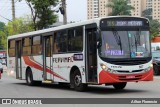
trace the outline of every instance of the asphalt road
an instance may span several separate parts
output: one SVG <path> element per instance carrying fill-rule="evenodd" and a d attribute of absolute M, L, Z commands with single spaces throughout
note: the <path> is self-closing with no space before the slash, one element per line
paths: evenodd
<path fill-rule="evenodd" d="M 96 86 L 89 86 L 86 92 L 78 92 L 73 90 L 68 87 L 70 86 L 61 86 L 57 84 L 42 84 L 42 86 L 28 86 L 24 80 L 17 80 L 14 78 L 7 75 L 7 73 L 5 73 L 2 75 L 2 79 L 0 81 L 0 98 L 160 98 L 160 76 L 154 77 L 154 81 L 149 82 L 129 83 L 127 85 L 125 89 L 120 91 L 115 90 L 112 86 L 103 86 L 105 85 L 100 86 L 94 85 Z"/>
<path fill-rule="evenodd" d="M 70 98 L 159 98 L 160 96 L 160 77 L 158 77 L 158 76 L 154 78 L 154 81 L 148 82 L 130 83 L 128 83 L 125 89 L 120 91 L 115 90 L 112 86 L 99 86 L 97 85 L 93 86 L 89 86 L 86 92 L 78 92 L 73 90 L 68 87 L 70 86 L 61 86 L 57 84 L 42 84 L 42 86 L 27 86 L 26 82 L 23 80 L 16 80 L 15 78 L 11 77 L 9 77 L 5 72 L 2 76 L 2 78 L 0 81 L 0 95 L 1 99 L 3 97 L 5 98 L 9 97 L 20 98 L 18 97 L 27 98 Z"/>

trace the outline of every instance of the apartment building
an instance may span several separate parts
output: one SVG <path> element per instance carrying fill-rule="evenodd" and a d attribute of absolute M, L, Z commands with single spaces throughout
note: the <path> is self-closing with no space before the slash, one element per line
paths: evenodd
<path fill-rule="evenodd" d="M 151 14 L 154 20 L 155 19 L 160 21 L 160 0 L 128 0 L 128 5 L 130 5 L 134 7 L 136 9 L 132 10 L 131 11 L 131 16 L 142 16 L 142 12 L 147 9 L 152 9 L 152 14 Z M 112 12 L 112 10 L 111 9 L 106 7 L 106 3 L 107 4 L 112 0 L 87 0 L 87 15 L 88 19 L 90 19 L 100 17 L 104 17 L 110 15 L 108 14 Z"/>
<path fill-rule="evenodd" d="M 152 1 L 152 18 L 156 20 L 159 20 L 160 22 L 160 0 L 149 0 Z"/>
<path fill-rule="evenodd" d="M 130 5 L 134 7 L 134 10 L 131 10 L 131 16 L 142 16 L 142 12 L 146 9 L 146 0 L 128 0 L 128 5 Z"/>
<path fill-rule="evenodd" d="M 99 17 L 103 17 L 108 16 L 111 11 L 111 9 L 110 8 L 106 8 L 106 3 L 107 5 L 110 0 L 87 0 L 87 15 L 88 19 L 96 18 Z"/>

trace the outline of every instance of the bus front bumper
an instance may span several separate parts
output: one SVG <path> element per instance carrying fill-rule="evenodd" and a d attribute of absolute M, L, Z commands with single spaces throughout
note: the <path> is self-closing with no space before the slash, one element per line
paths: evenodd
<path fill-rule="evenodd" d="M 130 74 L 112 74 L 104 70 L 102 70 L 99 74 L 99 84 L 113 83 L 124 82 L 132 82 L 147 81 L 152 81 L 153 79 L 153 69 L 149 69 L 151 70 L 145 73 Z"/>

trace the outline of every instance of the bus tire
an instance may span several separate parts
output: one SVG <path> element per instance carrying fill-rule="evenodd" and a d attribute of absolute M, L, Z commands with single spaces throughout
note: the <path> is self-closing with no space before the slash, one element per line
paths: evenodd
<path fill-rule="evenodd" d="M 27 85 L 31 86 L 35 85 L 35 81 L 33 79 L 33 75 L 31 69 L 27 69 L 26 76 L 26 81 Z"/>
<path fill-rule="evenodd" d="M 157 65 L 153 65 L 154 73 L 154 75 L 159 75 L 160 73 L 159 69 Z"/>
<path fill-rule="evenodd" d="M 73 79 L 74 89 L 77 91 L 83 91 L 87 88 L 87 84 L 83 84 L 82 82 L 82 78 L 79 70 L 75 70 L 73 74 Z"/>
<path fill-rule="evenodd" d="M 124 89 L 127 83 L 128 82 L 123 82 L 121 83 L 117 83 L 113 84 L 113 86 L 116 90 L 120 90 Z"/>

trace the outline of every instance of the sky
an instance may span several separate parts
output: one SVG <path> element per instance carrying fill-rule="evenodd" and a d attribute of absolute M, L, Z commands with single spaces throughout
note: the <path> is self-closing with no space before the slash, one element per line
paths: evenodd
<path fill-rule="evenodd" d="M 68 22 L 73 21 L 79 21 L 86 20 L 87 18 L 87 0 L 66 0 L 67 6 L 67 16 Z M 5 19 L 1 17 L 2 16 L 10 20 L 12 20 L 12 15 L 11 0 L 0 0 L 0 20 L 2 22 L 8 23 L 6 22 L 9 22 Z M 25 16 L 26 15 L 30 15 L 31 13 L 29 8 L 25 2 L 25 0 L 21 1 L 23 2 L 18 2 L 18 0 L 15 0 L 15 4 L 16 18 Z M 59 12 L 58 16 L 59 14 L 59 20 L 62 21 L 63 21 L 63 17 Z"/>

